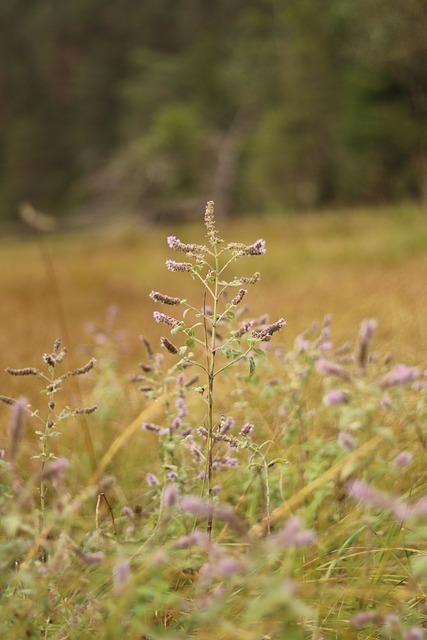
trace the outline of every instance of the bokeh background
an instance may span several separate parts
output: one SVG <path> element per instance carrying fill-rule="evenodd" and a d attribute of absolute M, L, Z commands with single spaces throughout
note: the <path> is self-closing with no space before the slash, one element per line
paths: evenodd
<path fill-rule="evenodd" d="M 109 304 L 119 305 L 118 321 L 133 335 L 151 331 L 151 304 L 145 296 L 153 288 L 181 287 L 164 269 L 165 231 L 200 240 L 203 203 L 214 198 L 226 239 L 249 241 L 265 235 L 270 249 L 263 263 L 264 289 L 251 301 L 255 311 L 269 310 L 289 319 L 288 342 L 316 317 L 334 311 L 338 331 L 344 338 L 369 314 L 380 319 L 379 338 L 414 361 L 426 355 L 427 333 L 427 3 L 423 0 L 219 0 L 210 3 L 199 0 L 75 0 L 71 2 L 4 0 L 0 5 L 0 205 L 1 365 L 23 365 L 64 331 L 74 347 L 83 341 L 87 321 L 102 323 Z M 30 230 L 19 216 L 25 202 L 56 220 L 54 233 Z"/>

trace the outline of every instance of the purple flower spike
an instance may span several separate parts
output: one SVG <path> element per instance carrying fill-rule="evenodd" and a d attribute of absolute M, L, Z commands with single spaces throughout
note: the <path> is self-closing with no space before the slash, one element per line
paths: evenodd
<path fill-rule="evenodd" d="M 328 406 L 335 406 L 343 404 L 348 403 L 349 399 L 349 395 L 345 391 L 338 389 L 334 389 L 325 394 L 323 398 L 323 403 Z"/>
<path fill-rule="evenodd" d="M 420 373 L 418 367 L 412 367 L 402 364 L 398 364 L 388 373 L 380 380 L 380 387 L 384 389 L 389 387 L 400 386 L 413 382 L 419 377 Z"/>
<path fill-rule="evenodd" d="M 160 483 L 158 479 L 154 474 L 150 473 L 149 472 L 146 476 L 146 480 L 149 486 L 158 486 Z"/>
<path fill-rule="evenodd" d="M 411 452 L 407 451 L 402 451 L 402 452 L 398 454 L 395 458 L 393 462 L 394 466 L 399 469 L 408 465 L 412 462 L 413 458 L 413 454 Z"/>

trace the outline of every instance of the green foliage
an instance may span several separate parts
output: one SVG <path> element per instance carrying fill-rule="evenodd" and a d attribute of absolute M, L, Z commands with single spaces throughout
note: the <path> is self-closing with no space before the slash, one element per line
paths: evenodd
<path fill-rule="evenodd" d="M 226 214 L 233 204 L 236 211 L 315 207 L 330 202 L 374 201 L 426 195 L 427 132 L 426 14 L 423 0 L 334 1 L 326 3 L 309 0 L 196 3 L 149 0 L 141 3 L 125 0 L 107 5 L 97 0 L 68 3 L 32 3 L 16 0 L 2 3 L 0 14 L 3 36 L 0 43 L 2 94 L 0 145 L 0 218 L 14 216 L 21 200 L 60 213 L 83 202 L 97 206 L 117 204 L 159 217 L 182 213 L 186 205 L 200 202 L 210 189 Z"/>

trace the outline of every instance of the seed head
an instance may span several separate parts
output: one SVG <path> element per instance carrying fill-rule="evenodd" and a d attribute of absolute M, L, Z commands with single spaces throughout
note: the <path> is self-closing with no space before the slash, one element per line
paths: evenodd
<path fill-rule="evenodd" d="M 237 306 L 242 300 L 245 295 L 246 295 L 247 291 L 246 289 L 241 288 L 236 296 L 232 299 L 231 303 L 233 306 Z"/>
<path fill-rule="evenodd" d="M 32 367 L 27 367 L 25 368 L 18 368 L 20 369 L 12 368 L 6 368 L 5 371 L 9 374 L 15 376 L 19 376 L 38 375 L 40 371 L 36 368 Z"/>
<path fill-rule="evenodd" d="M 150 298 L 155 301 L 160 302 L 164 304 L 171 305 L 177 305 L 181 303 L 181 299 L 177 297 L 172 297 L 161 293 L 156 291 L 152 291 L 149 295 Z"/>
<path fill-rule="evenodd" d="M 174 354 L 174 355 L 178 353 L 178 348 L 170 341 L 165 337 L 161 337 L 160 341 L 162 346 L 166 349 L 172 354 Z"/>

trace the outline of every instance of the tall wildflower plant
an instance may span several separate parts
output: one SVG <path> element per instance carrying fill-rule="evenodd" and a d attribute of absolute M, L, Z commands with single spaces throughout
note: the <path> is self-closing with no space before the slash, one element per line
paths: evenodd
<path fill-rule="evenodd" d="M 10 375 L 16 377 L 36 377 L 41 383 L 41 393 L 46 397 L 46 408 L 44 412 L 34 408 L 23 398 L 15 399 L 4 396 L 0 396 L 1 401 L 12 406 L 13 416 L 10 429 L 10 442 L 9 459 L 13 462 L 16 456 L 23 434 L 23 417 L 26 412 L 38 425 L 35 432 L 40 444 L 40 451 L 32 457 L 40 462 L 39 480 L 40 530 L 44 529 L 48 495 L 48 481 L 62 474 L 68 466 L 68 460 L 64 458 L 58 458 L 52 450 L 51 441 L 61 434 L 57 427 L 65 420 L 71 417 L 84 414 L 90 414 L 96 411 L 97 405 L 78 408 L 58 407 L 57 396 L 66 381 L 76 376 L 81 376 L 90 372 L 94 366 L 96 360 L 92 357 L 85 365 L 69 370 L 60 370 L 68 352 L 60 339 L 56 339 L 51 352 L 42 355 L 43 367 L 7 368 L 6 372 Z"/>
<path fill-rule="evenodd" d="M 206 403 L 205 450 L 207 491 L 209 498 L 213 498 L 214 445 L 226 437 L 227 427 L 215 412 L 215 389 L 217 379 L 230 368 L 240 363 L 247 363 L 250 376 L 255 370 L 257 357 L 264 354 L 263 345 L 271 340 L 274 334 L 282 329 L 286 324 L 283 317 L 271 324 L 266 317 L 256 320 L 242 320 L 242 303 L 248 291 L 246 287 L 259 283 L 261 273 L 257 272 L 250 276 L 230 276 L 231 269 L 240 258 L 249 256 L 258 257 L 266 253 L 266 243 L 262 238 L 249 245 L 238 242 L 225 243 L 217 229 L 214 210 L 214 204 L 211 200 L 206 206 L 204 218 L 207 244 L 186 244 L 174 235 L 167 237 L 167 244 L 172 250 L 185 256 L 185 261 L 166 260 L 166 268 L 173 273 L 186 273 L 200 284 L 199 300 L 193 303 L 183 298 L 152 291 L 150 297 L 157 303 L 183 310 L 180 318 L 155 310 L 153 316 L 156 322 L 170 329 L 171 339 L 165 336 L 160 339 L 163 348 L 178 358 L 177 367 L 183 369 L 192 365 L 201 370 L 204 382 L 199 388 Z M 213 517 L 208 520 L 208 534 L 212 533 Z M 249 435 L 252 425 L 247 425 L 242 436 Z M 179 345 L 175 343 L 183 335 L 185 344 Z"/>

